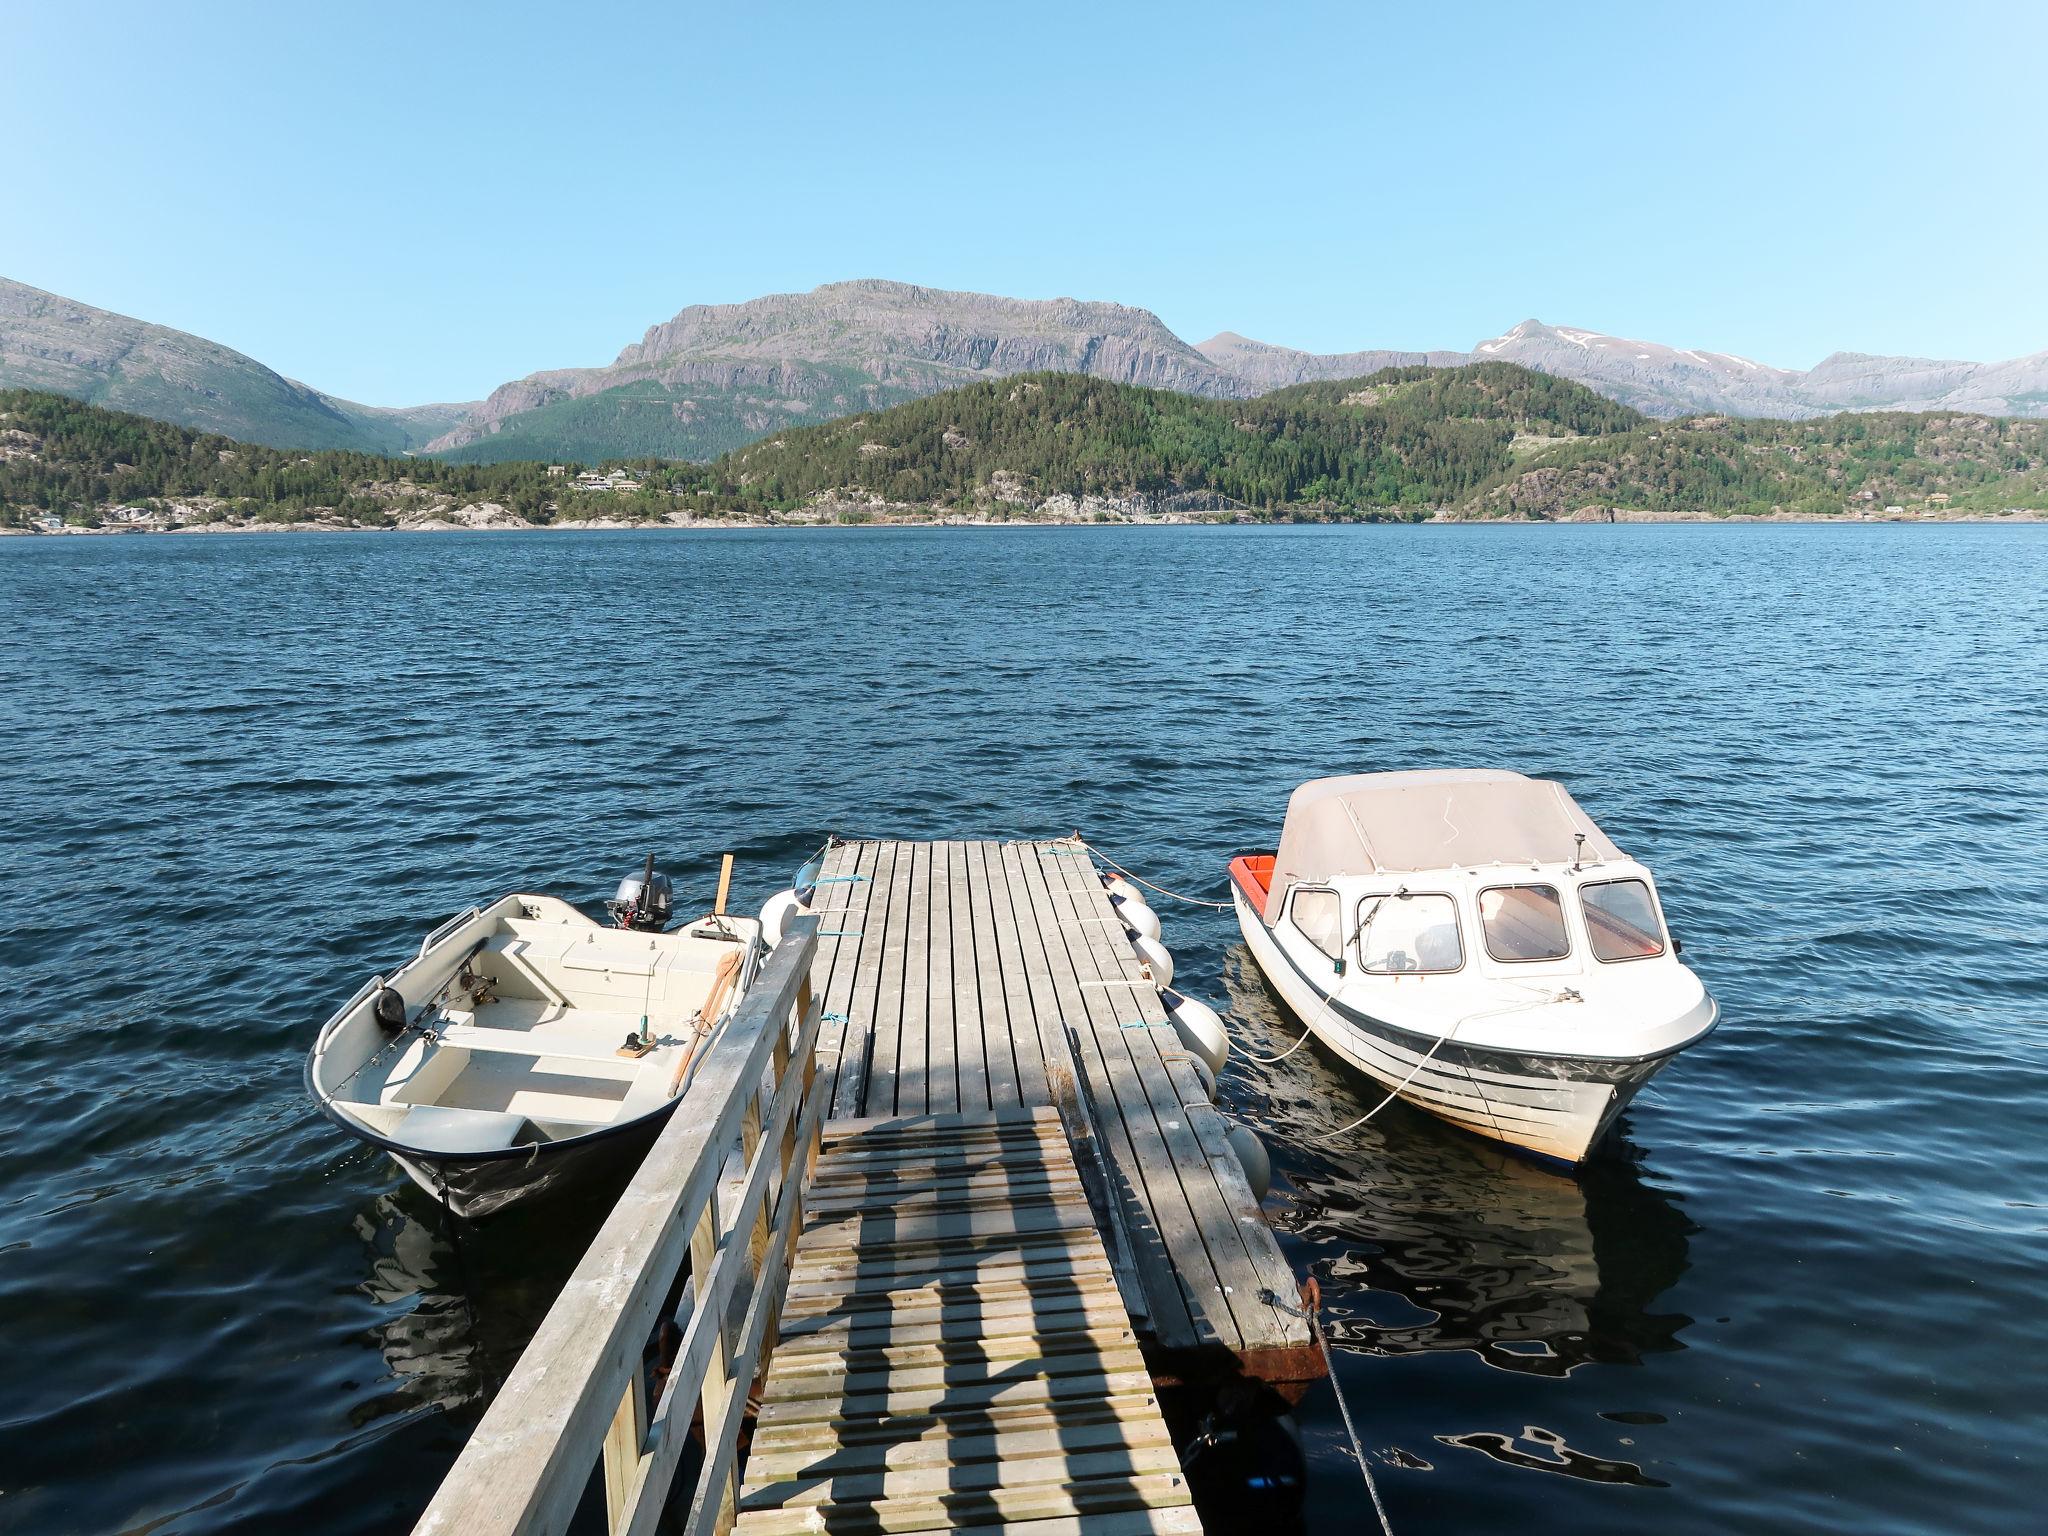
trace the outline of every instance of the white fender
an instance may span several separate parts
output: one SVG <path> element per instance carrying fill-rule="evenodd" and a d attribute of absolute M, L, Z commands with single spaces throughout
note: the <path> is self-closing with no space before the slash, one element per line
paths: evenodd
<path fill-rule="evenodd" d="M 1220 1074 L 1229 1053 L 1229 1042 L 1224 1024 L 1215 1010 L 1201 1001 L 1176 992 L 1169 992 L 1164 998 L 1168 1018 L 1184 1046 L 1203 1060 L 1212 1075 Z"/>
<path fill-rule="evenodd" d="M 1132 941 L 1137 956 L 1148 968 L 1154 985 L 1162 991 L 1171 986 L 1174 970 L 1174 962 L 1170 952 L 1158 939 L 1142 936 L 1135 936 Z"/>
<path fill-rule="evenodd" d="M 1142 902 L 1145 898 L 1139 887 L 1132 882 L 1122 877 L 1116 877 L 1107 882 L 1107 890 L 1113 900 L 1134 900 Z"/>
<path fill-rule="evenodd" d="M 1113 907 L 1127 928 L 1135 933 L 1155 940 L 1161 937 L 1161 925 L 1158 916 L 1144 900 L 1113 895 L 1111 899 Z"/>
<path fill-rule="evenodd" d="M 1227 1140 L 1240 1161 L 1248 1184 L 1257 1201 L 1263 1202 L 1271 1186 L 1271 1167 L 1270 1158 L 1259 1137 L 1245 1125 L 1234 1125 L 1227 1134 Z"/>
<path fill-rule="evenodd" d="M 793 889 L 786 889 L 770 897 L 760 910 L 763 943 L 770 951 L 779 944 L 790 919 L 806 910 Z"/>

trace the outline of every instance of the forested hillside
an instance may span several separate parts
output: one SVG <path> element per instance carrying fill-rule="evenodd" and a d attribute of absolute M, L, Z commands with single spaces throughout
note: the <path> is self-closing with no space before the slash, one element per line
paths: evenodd
<path fill-rule="evenodd" d="M 1017 499 L 1208 493 L 1265 513 L 1301 509 L 1402 514 L 1454 504 L 1514 466 L 1518 439 L 1627 431 L 1645 419 L 1574 384 L 1500 363 L 1445 370 L 1393 369 L 1364 380 L 1294 386 L 1250 401 L 1221 401 L 1115 384 L 1076 374 L 1041 374 L 974 385 L 870 415 L 781 434 L 705 467 L 705 483 L 722 502 L 793 507 L 822 492 L 853 489 L 896 503 L 966 507 L 1013 490 Z"/>
<path fill-rule="evenodd" d="M 1654 422 L 1579 385 L 1500 362 L 1446 369 L 1394 368 L 1361 380 L 1293 386 L 1251 401 L 1212 400 L 1059 372 L 1010 377 L 771 437 L 707 465 L 638 460 L 603 478 L 531 460 L 473 465 L 341 451 L 302 453 L 261 448 L 32 391 L 0 393 L 0 520 L 17 527 L 50 520 L 152 526 L 309 520 L 370 526 L 438 519 L 542 524 L 580 519 L 793 521 L 1107 519 L 1169 515 L 1265 519 L 1480 518 L 1875 514 L 2048 509 L 2048 423 L 1958 415 L 1887 413 L 1781 423 L 1707 416 Z"/>

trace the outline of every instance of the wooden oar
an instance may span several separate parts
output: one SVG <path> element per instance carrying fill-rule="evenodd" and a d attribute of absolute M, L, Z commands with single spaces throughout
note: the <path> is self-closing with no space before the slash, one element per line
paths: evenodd
<path fill-rule="evenodd" d="M 699 1031 L 692 1039 L 678 1062 L 667 1095 L 673 1098 L 678 1090 L 699 1043 L 714 1026 L 736 979 L 740 966 L 740 954 L 732 950 L 721 959 L 705 1001 L 699 1011 Z"/>

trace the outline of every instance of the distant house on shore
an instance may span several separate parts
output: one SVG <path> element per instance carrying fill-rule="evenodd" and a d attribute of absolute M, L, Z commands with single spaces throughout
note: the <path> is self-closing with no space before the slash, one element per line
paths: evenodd
<path fill-rule="evenodd" d="M 567 466 L 562 464 L 550 464 L 545 467 L 548 478 L 564 478 L 568 474 Z"/>

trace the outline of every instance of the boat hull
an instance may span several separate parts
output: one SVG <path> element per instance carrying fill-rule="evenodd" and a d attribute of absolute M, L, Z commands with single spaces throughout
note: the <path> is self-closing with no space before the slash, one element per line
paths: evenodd
<path fill-rule="evenodd" d="M 485 1154 L 455 1155 L 430 1153 L 368 1134 L 363 1128 L 331 1115 L 348 1132 L 383 1149 L 413 1182 L 457 1216 L 470 1219 L 488 1216 L 513 1204 L 566 1194 L 614 1194 L 630 1179 L 677 1106 L 679 1098 L 645 1116 L 597 1134 Z"/>
<path fill-rule="evenodd" d="M 1234 904 L 1245 940 L 1268 985 L 1325 1047 L 1388 1091 L 1460 1128 L 1548 1162 L 1572 1166 L 1581 1163 L 1643 1085 L 1678 1052 L 1624 1059 L 1538 1055 L 1492 1049 L 1404 1029 L 1328 999 L 1294 964 L 1240 890 L 1233 889 Z"/>

